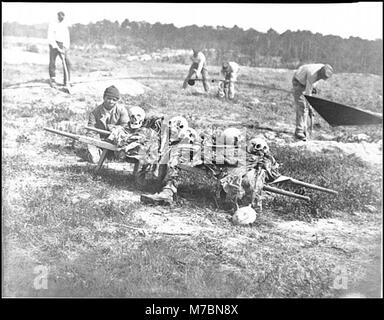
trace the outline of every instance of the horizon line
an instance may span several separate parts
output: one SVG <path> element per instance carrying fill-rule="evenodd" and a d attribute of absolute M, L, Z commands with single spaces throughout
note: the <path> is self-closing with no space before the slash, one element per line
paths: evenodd
<path fill-rule="evenodd" d="M 271 30 L 275 32 L 279 35 L 281 35 L 287 32 L 309 32 L 314 35 L 318 34 L 324 37 L 329 36 L 334 36 L 346 40 L 353 38 L 356 38 L 367 41 L 382 41 L 382 38 L 369 39 L 358 36 L 354 36 L 344 37 L 340 35 L 334 34 L 324 34 L 319 32 L 315 32 L 310 30 L 305 30 L 299 29 L 295 30 L 287 29 L 283 32 L 278 32 L 271 26 L 267 31 L 263 32 L 264 31 L 259 31 L 251 27 L 246 29 L 235 24 L 231 28 L 223 25 L 202 25 L 200 26 L 196 24 L 191 24 L 183 26 L 178 27 L 173 23 L 169 23 L 157 22 L 153 23 L 143 20 L 138 21 L 136 20 L 130 20 L 126 18 L 121 21 L 121 22 L 117 19 L 114 21 L 108 19 L 104 19 L 93 22 L 91 21 L 87 23 L 83 23 L 79 22 L 77 23 L 73 23 L 67 26 L 71 27 L 78 24 L 88 26 L 86 25 L 95 24 L 99 22 L 106 21 L 113 23 L 118 22 L 120 26 L 127 19 L 129 23 L 133 22 L 140 23 L 146 23 L 150 25 L 160 24 L 163 25 L 173 25 L 175 28 L 180 29 L 195 26 L 199 28 L 209 27 L 215 29 L 219 28 L 232 29 L 236 27 L 241 30 L 246 32 L 251 30 L 255 31 L 259 33 L 266 34 Z M 49 25 L 49 22 L 37 23 L 21 23 L 17 21 L 3 21 L 3 25 L 6 23 L 15 23 L 21 25 L 30 26 L 34 26 Z"/>

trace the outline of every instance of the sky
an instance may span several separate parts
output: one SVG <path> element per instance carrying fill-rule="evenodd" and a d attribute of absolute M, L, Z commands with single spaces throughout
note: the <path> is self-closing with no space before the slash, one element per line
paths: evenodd
<path fill-rule="evenodd" d="M 280 33 L 287 31 L 307 30 L 316 33 L 337 35 L 347 39 L 351 36 L 371 40 L 382 39 L 383 19 L 382 15 L 383 7 L 382 2 L 333 3 L 313 4 L 292 4 L 229 3 L 111 3 L 89 2 L 85 3 L 45 2 L 2 2 L 2 20 L 8 22 L 17 22 L 25 24 L 31 24 L 46 23 L 56 18 L 56 12 L 65 11 L 67 23 L 71 25 L 77 23 L 86 24 L 99 21 L 104 19 L 121 22 L 127 19 L 131 21 L 146 21 L 150 23 L 172 23 L 177 27 L 189 25 L 225 26 L 230 28 L 236 25 L 241 28 L 246 29 L 252 28 L 260 32 L 265 32 L 271 28 Z"/>

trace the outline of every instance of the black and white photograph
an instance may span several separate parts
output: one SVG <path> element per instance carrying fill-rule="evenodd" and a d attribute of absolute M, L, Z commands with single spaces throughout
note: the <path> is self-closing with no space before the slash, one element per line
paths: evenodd
<path fill-rule="evenodd" d="M 141 312 L 143 317 L 160 315 L 169 317 L 238 314 L 236 300 L 275 299 L 355 299 L 382 298 L 383 173 L 382 169 L 383 73 L 383 2 L 319 3 L 248 3 L 50 2 L 2 2 L 2 298 L 132 298 L 152 300 Z M 156 304 L 156 299 L 213 298 L 227 302 L 206 305 L 192 304 L 184 308 Z"/>

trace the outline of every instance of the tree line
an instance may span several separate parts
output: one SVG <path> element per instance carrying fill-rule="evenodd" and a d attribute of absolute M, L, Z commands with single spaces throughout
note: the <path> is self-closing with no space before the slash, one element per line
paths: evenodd
<path fill-rule="evenodd" d="M 171 24 L 167 24 L 130 21 L 126 18 L 122 23 L 105 20 L 87 24 L 75 24 L 70 27 L 71 42 L 78 45 L 107 44 L 117 46 L 120 53 L 130 53 L 133 48 L 138 48 L 151 52 L 164 48 L 177 49 L 185 49 L 198 48 L 207 53 L 210 64 L 219 64 L 225 59 L 237 61 L 242 65 L 258 67 L 291 68 L 296 68 L 301 64 L 314 62 L 319 63 L 330 63 L 339 72 L 369 73 L 383 75 L 382 57 L 383 49 L 382 39 L 373 40 L 367 40 L 356 37 L 351 37 L 347 39 L 332 35 L 315 34 L 309 31 L 287 31 L 281 34 L 270 28 L 265 34 L 252 29 L 244 30 L 236 26 L 229 28 L 222 26 L 213 27 L 209 26 L 200 27 L 192 25 L 179 28 Z M 3 24 L 3 35 L 38 37 L 46 37 L 48 25 L 27 26 L 12 22 Z"/>

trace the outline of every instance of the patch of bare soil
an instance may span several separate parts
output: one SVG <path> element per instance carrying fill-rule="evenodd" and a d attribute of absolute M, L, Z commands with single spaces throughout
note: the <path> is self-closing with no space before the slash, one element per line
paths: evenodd
<path fill-rule="evenodd" d="M 357 212 L 352 214 L 353 219 L 347 214 L 341 212 L 335 214 L 336 218 L 322 219 L 310 223 L 301 221 L 287 221 L 277 222 L 275 231 L 291 241 L 296 242 L 304 250 L 313 250 L 314 254 L 328 255 L 332 256 L 338 253 L 349 258 L 345 259 L 335 260 L 337 272 L 342 272 L 345 277 L 344 287 L 345 291 L 340 297 L 362 298 L 369 297 L 379 297 L 381 294 L 381 258 L 381 250 L 380 245 L 382 228 L 380 219 L 372 220 L 367 216 L 371 214 L 367 212 Z M 356 271 L 352 277 L 352 270 L 356 270 L 356 265 L 359 265 L 360 272 L 364 273 L 360 279 L 356 279 Z"/>
<path fill-rule="evenodd" d="M 28 64 L 46 65 L 47 63 L 47 55 L 46 53 L 44 54 L 32 52 L 26 52 L 21 48 L 19 49 L 7 49 L 3 50 L 3 58 L 7 63 L 8 64 L 12 64 L 16 65 L 25 63 Z"/>
<path fill-rule="evenodd" d="M 137 81 L 132 79 L 96 79 L 91 78 L 87 79 L 82 78 L 81 82 L 74 81 L 73 85 L 71 88 L 71 94 L 81 93 L 82 94 L 87 94 L 97 92 L 102 92 L 108 87 L 113 85 L 117 87 L 121 94 L 126 94 L 131 96 L 135 96 L 143 94 L 147 91 L 151 89 Z"/>
<path fill-rule="evenodd" d="M 381 165 L 383 156 L 382 151 L 382 140 L 374 141 L 359 141 L 359 139 L 365 138 L 368 140 L 369 136 L 363 134 L 352 136 L 356 142 L 343 142 L 335 141 L 338 136 L 331 134 L 327 134 L 317 131 L 315 137 L 305 142 L 299 141 L 293 137 L 293 131 L 292 134 L 285 133 L 293 129 L 285 124 L 277 123 L 273 126 L 274 131 L 264 131 L 260 133 L 269 141 L 274 142 L 279 145 L 283 145 L 301 149 L 316 153 L 323 153 L 329 151 L 338 151 L 348 156 L 353 155 L 365 162 L 374 165 Z"/>
<path fill-rule="evenodd" d="M 289 146 L 302 148 L 316 153 L 324 152 L 328 150 L 333 151 L 335 150 L 340 151 L 348 155 L 353 155 L 368 163 L 375 165 L 379 165 L 382 164 L 382 141 L 375 143 L 364 142 L 356 143 L 346 143 L 334 141 L 319 141 L 311 140 L 313 141 L 301 142 L 293 142 Z"/>

